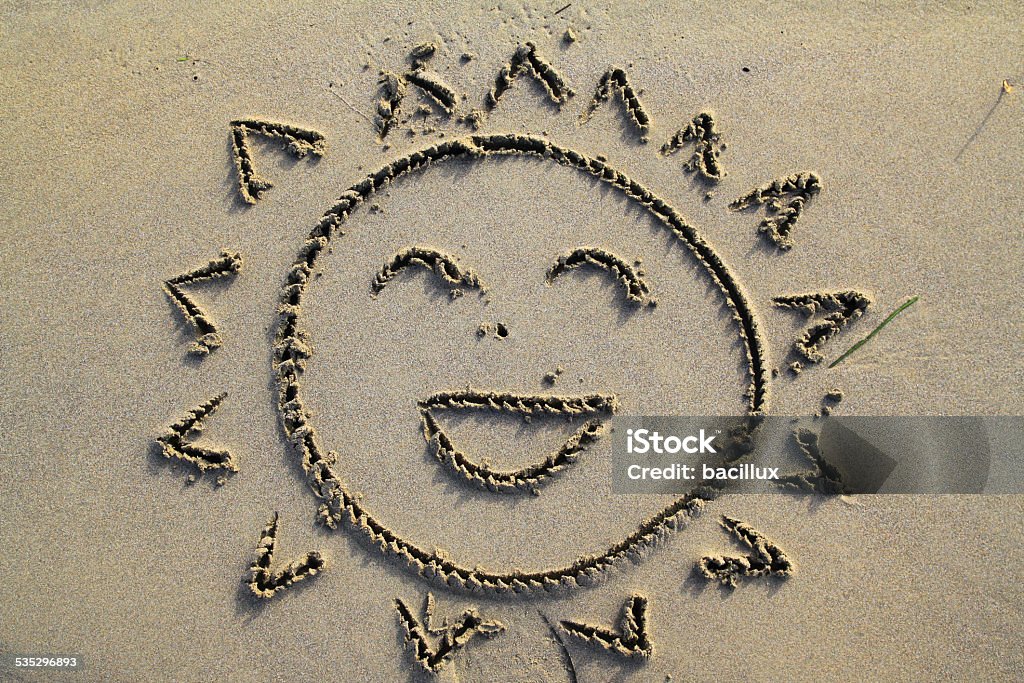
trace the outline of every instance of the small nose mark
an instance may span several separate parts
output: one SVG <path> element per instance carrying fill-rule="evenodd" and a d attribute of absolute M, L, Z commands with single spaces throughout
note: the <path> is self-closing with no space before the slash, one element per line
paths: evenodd
<path fill-rule="evenodd" d="M 502 323 L 482 322 L 476 332 L 477 337 L 482 339 L 487 336 L 493 336 L 500 339 L 504 339 L 508 336 L 509 332 L 508 328 Z"/>

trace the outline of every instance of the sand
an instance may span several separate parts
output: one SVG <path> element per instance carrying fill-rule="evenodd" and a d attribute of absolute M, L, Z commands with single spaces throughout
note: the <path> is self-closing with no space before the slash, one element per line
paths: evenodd
<path fill-rule="evenodd" d="M 0 671 L 3 680 L 430 680 L 405 638 L 415 630 L 437 654 L 448 637 L 452 653 L 437 675 L 467 681 L 570 681 L 569 659 L 580 681 L 897 679 L 1024 678 L 1021 548 L 1024 501 L 1019 495 L 814 497 L 729 495 L 681 509 L 660 546 L 606 567 L 597 560 L 676 500 L 673 496 L 613 494 L 599 442 L 546 469 L 537 496 L 517 478 L 496 493 L 464 476 L 467 466 L 507 472 L 545 461 L 584 424 L 577 416 L 435 410 L 439 425 L 470 461 L 438 459 L 424 442 L 422 402 L 443 392 L 570 396 L 615 394 L 617 414 L 815 414 L 827 392 L 842 391 L 834 415 L 1021 415 L 1023 322 L 1017 284 L 1024 264 L 1021 20 L 1011 3 L 875 8 L 663 4 L 647 8 L 449 3 L 443 8 L 371 2 L 333 9 L 302 2 L 279 8 L 112 2 L 64 7 L 9 2 L 2 10 L 0 50 L 3 380 L 0 541 L 0 654 L 81 654 L 85 667 L 75 673 Z M 817 319 L 772 303 L 775 298 L 853 292 L 871 303 L 807 358 L 793 348 Z M 180 452 L 230 452 L 234 473 L 166 457 L 158 438 L 195 408 L 225 393 L 199 435 L 170 439 Z M 283 336 L 279 303 L 302 284 L 301 322 L 314 351 L 301 375 L 301 412 L 279 409 L 302 339 Z M 434 561 L 456 585 L 520 572 L 552 575 L 557 591 L 471 592 L 417 574 Z M 237 272 L 180 286 L 216 329 L 190 323 L 164 285 L 225 253 L 242 258 Z M 730 210 L 733 201 L 794 174 L 814 174 L 820 191 L 788 194 L 771 226 L 763 205 Z M 432 147 L 439 159 L 353 201 L 338 198 L 370 174 Z M 316 523 L 346 516 L 354 505 L 387 527 L 386 554 L 352 526 Z M 748 558 L 734 589 L 700 575 L 701 558 Z M 838 367 L 825 366 L 911 296 L 921 298 Z M 332 240 L 307 273 L 293 269 L 305 244 L 328 228 Z M 256 174 L 247 204 L 235 159 L 240 127 Z M 303 449 L 309 423 L 345 493 Z M 758 571 L 766 548 L 779 549 L 793 571 Z M 397 538 L 435 558 L 410 569 Z M 444 256 L 394 269 L 413 246 Z M 493 154 L 496 138 L 535 149 L 537 154 Z M 600 576 L 564 573 L 583 555 Z M 694 124 L 674 155 L 659 151 Z M 254 596 L 249 581 L 273 591 L 269 600 Z M 398 110 L 384 138 L 377 124 Z M 396 599 L 421 623 L 401 619 Z M 309 482 L 329 483 L 321 501 Z"/>

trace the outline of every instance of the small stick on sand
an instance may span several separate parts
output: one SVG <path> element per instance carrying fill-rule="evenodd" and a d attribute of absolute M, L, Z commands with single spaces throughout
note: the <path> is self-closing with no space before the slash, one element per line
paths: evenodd
<path fill-rule="evenodd" d="M 328 86 L 322 86 L 325 91 L 335 96 L 339 99 L 350 109 L 373 126 L 376 127 L 375 123 L 371 118 L 361 111 L 351 103 L 340 93 Z"/>
<path fill-rule="evenodd" d="M 570 683 L 578 683 L 578 677 L 572 657 L 558 628 L 552 622 L 549 617 L 539 610 L 538 612 L 549 629 L 556 643 L 559 647 L 567 674 L 568 674 Z"/>
<path fill-rule="evenodd" d="M 917 302 L 920 296 L 914 296 L 895 310 L 873 330 L 863 339 L 856 343 L 828 366 L 830 369 L 836 366 L 869 341 L 883 328 L 897 316 L 912 305 Z"/>
<path fill-rule="evenodd" d="M 998 97 L 973 133 L 960 149 L 953 161 L 959 161 L 963 154 L 968 148 L 979 136 L 983 131 L 987 125 L 989 120 L 994 113 L 1005 96 L 1013 93 L 1014 87 L 1007 79 L 1003 79 Z"/>

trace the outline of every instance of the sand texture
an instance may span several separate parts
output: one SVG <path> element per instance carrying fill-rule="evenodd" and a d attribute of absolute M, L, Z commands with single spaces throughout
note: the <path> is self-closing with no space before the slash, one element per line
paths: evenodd
<path fill-rule="evenodd" d="M 85 666 L 75 673 L 15 671 L 0 661 L 0 680 L 165 681 L 463 681 L 1024 680 L 1024 496 L 844 496 L 808 436 L 794 495 L 733 495 L 703 488 L 686 495 L 611 493 L 608 422 L 615 415 L 1015 415 L 1023 414 L 1024 72 L 1020 6 L 1013 3 L 862 4 L 566 3 L 270 3 L 4 3 L 0 10 L 0 334 L 3 350 L 0 426 L 0 654 L 81 654 Z M 828 367 L 911 297 L 918 297 L 861 349 Z"/>

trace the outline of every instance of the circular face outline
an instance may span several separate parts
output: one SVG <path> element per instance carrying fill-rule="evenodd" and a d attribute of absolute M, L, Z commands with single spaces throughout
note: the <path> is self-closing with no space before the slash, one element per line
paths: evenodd
<path fill-rule="evenodd" d="M 627 556 L 635 558 L 669 532 L 682 528 L 687 520 L 718 495 L 720 490 L 705 486 L 690 491 L 641 524 L 636 531 L 598 555 L 582 556 L 569 566 L 528 572 L 498 572 L 464 566 L 441 554 L 418 547 L 378 521 L 347 488 L 334 469 L 338 455 L 324 450 L 301 398 L 300 377 L 313 352 L 308 333 L 300 325 L 301 305 L 317 261 L 335 236 L 344 234 L 339 228 L 355 208 L 396 179 L 439 163 L 460 158 L 483 160 L 498 155 L 524 155 L 551 161 L 576 169 L 620 190 L 624 195 L 646 209 L 680 238 L 722 292 L 744 345 L 750 381 L 746 394 L 748 416 L 757 417 L 766 411 L 768 395 L 763 342 L 747 298 L 726 264 L 692 226 L 669 204 L 632 179 L 602 161 L 532 136 L 494 134 L 465 136 L 414 152 L 391 162 L 345 191 L 314 227 L 288 273 L 282 292 L 273 363 L 279 390 L 278 406 L 285 435 L 299 454 L 310 488 L 323 502 L 318 510 L 321 522 L 334 529 L 342 520 L 364 533 L 384 554 L 402 558 L 415 572 L 454 587 L 503 593 L 520 593 L 589 584 L 603 572 Z"/>

